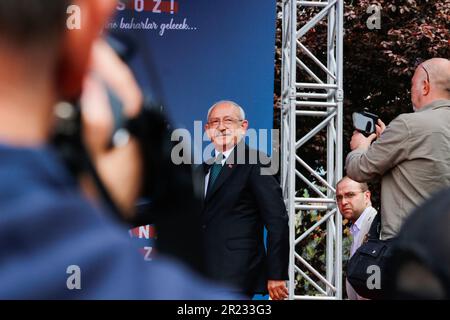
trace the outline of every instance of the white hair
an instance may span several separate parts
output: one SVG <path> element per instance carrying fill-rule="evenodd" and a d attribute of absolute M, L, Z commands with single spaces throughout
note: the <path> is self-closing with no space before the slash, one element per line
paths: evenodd
<path fill-rule="evenodd" d="M 230 104 L 234 106 L 239 109 L 240 117 L 239 121 L 240 120 L 245 120 L 246 118 L 244 117 L 246 117 L 244 109 L 239 105 L 236 103 L 232 101 L 227 100 L 223 100 L 218 102 L 217 102 L 214 104 L 212 106 L 209 110 L 207 116 L 207 120 L 209 120 L 211 112 L 212 112 L 215 107 L 221 104 Z"/>

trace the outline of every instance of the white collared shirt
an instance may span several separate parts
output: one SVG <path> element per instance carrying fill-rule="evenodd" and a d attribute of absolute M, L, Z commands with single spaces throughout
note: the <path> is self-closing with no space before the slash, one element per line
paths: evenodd
<path fill-rule="evenodd" d="M 224 165 L 231 153 L 234 149 L 236 146 L 224 152 L 222 152 L 223 158 L 222 161 L 222 166 Z M 210 169 L 205 177 L 205 183 L 204 196 L 206 197 L 209 181 L 210 171 Z M 215 149 L 215 158 L 217 158 L 217 157 L 221 152 L 220 152 Z"/>
<path fill-rule="evenodd" d="M 363 241 L 362 237 L 366 236 L 364 235 L 366 234 L 361 234 L 361 230 L 362 224 L 366 219 L 366 217 L 368 213 L 371 209 L 373 207 L 369 206 L 362 212 L 362 213 L 355 223 L 354 222 L 350 228 L 350 232 L 353 238 L 353 239 L 350 252 L 350 258 L 355 253 L 358 248 L 357 244 L 361 244 Z"/>
<path fill-rule="evenodd" d="M 363 224 L 369 217 L 368 217 L 372 210 L 375 210 L 369 205 L 362 213 L 355 223 L 350 227 L 350 232 L 353 238 L 350 251 L 350 257 L 352 256 L 363 242 L 366 233 L 362 233 L 361 231 Z M 358 295 L 349 282 L 346 279 L 346 289 L 349 300 L 368 300 Z"/>

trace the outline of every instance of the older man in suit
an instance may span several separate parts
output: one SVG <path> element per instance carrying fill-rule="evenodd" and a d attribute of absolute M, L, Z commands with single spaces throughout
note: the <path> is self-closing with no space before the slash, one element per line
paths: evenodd
<path fill-rule="evenodd" d="M 206 270 L 208 275 L 217 281 L 230 285 L 240 292 L 250 297 L 255 293 L 264 293 L 268 291 L 272 299 L 285 299 L 288 293 L 286 283 L 288 276 L 289 245 L 288 238 L 288 219 L 279 183 L 273 175 L 264 175 L 263 154 L 249 148 L 242 139 L 248 127 L 243 108 L 231 101 L 221 101 L 212 106 L 208 113 L 208 120 L 205 129 L 214 146 L 214 157 L 202 166 L 204 198 L 202 212 L 202 226 L 205 243 Z M 267 229 L 267 251 L 264 245 L 264 225 Z"/>
<path fill-rule="evenodd" d="M 357 249 L 363 244 L 364 240 L 377 213 L 377 212 L 371 205 L 371 193 L 366 183 L 360 183 L 353 180 L 348 177 L 345 177 L 337 183 L 336 190 L 336 202 L 343 217 L 352 223 L 350 230 L 353 239 L 350 252 L 350 258 L 354 254 Z M 365 300 L 357 294 L 348 281 L 346 283 L 347 296 L 352 300 Z"/>

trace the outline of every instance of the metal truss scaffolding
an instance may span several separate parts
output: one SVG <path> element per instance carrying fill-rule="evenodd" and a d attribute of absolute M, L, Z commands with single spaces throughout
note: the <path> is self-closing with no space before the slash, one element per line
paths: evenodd
<path fill-rule="evenodd" d="M 343 157 L 342 149 L 343 113 L 343 0 L 307 1 L 282 0 L 282 78 L 281 147 L 282 155 L 281 182 L 290 220 L 289 298 L 293 300 L 312 299 L 342 299 L 342 220 L 335 203 L 335 184 L 342 177 Z M 318 228 L 322 228 L 324 236 L 322 266 L 310 263 L 306 254 L 302 254 L 302 245 Z M 326 164 L 321 169 L 315 168 L 304 159 L 305 154 L 301 148 L 319 134 L 326 138 L 322 139 L 326 156 Z M 326 32 L 326 52 L 316 53 L 301 42 L 307 37 L 309 32 L 316 32 L 319 23 Z M 314 224 L 300 232 L 296 232 L 303 216 L 316 213 Z M 317 122 L 310 131 L 300 137 L 298 124 L 306 119 Z M 308 11 L 311 17 L 304 25 L 299 25 L 297 17 Z M 305 284 L 309 288 L 306 293 L 302 293 L 303 288 L 300 283 Z M 311 192 L 305 193 L 305 188 Z"/>

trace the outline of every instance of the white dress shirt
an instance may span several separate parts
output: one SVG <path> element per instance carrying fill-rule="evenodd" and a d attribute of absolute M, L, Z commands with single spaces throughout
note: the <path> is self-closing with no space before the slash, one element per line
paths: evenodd
<path fill-rule="evenodd" d="M 350 232 L 352 236 L 353 240 L 351 245 L 350 254 L 351 258 L 356 251 L 364 242 L 364 238 L 369 230 L 372 222 L 374 218 L 377 213 L 374 207 L 368 206 L 362 213 L 355 223 L 350 227 Z M 348 281 L 346 281 L 346 289 L 349 300 L 368 300 L 362 297 L 357 294 Z"/>
<path fill-rule="evenodd" d="M 353 256 L 353 255 L 362 243 L 364 238 L 366 234 L 363 234 L 359 231 L 361 231 L 363 222 L 367 220 L 367 216 L 372 207 L 368 206 L 362 213 L 355 223 L 354 222 L 350 228 L 350 232 L 351 234 L 353 239 L 350 252 L 350 257 Z"/>

